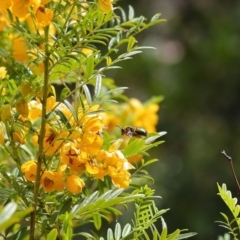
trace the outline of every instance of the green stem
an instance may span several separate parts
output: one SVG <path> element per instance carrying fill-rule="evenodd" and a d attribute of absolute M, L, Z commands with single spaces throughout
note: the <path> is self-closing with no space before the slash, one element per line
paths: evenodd
<path fill-rule="evenodd" d="M 34 240 L 35 238 L 35 230 L 36 214 L 38 202 L 38 197 L 40 185 L 41 177 L 41 173 L 42 163 L 44 159 L 45 155 L 44 154 L 44 150 L 43 143 L 44 145 L 45 132 L 46 132 L 45 128 L 47 121 L 47 111 L 46 107 L 47 103 L 48 85 L 49 81 L 49 58 L 50 54 L 49 52 L 48 45 L 49 27 L 47 27 L 43 30 L 45 30 L 45 49 L 44 70 L 44 84 L 43 89 L 42 110 L 42 115 L 41 127 L 39 137 L 39 147 L 38 151 L 37 168 L 35 184 L 34 191 L 34 205 L 33 203 L 34 210 L 31 214 L 30 227 L 30 240 Z"/>

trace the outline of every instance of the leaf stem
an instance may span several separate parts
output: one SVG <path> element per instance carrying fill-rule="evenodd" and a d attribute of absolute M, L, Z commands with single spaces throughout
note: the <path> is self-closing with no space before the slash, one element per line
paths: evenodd
<path fill-rule="evenodd" d="M 37 162 L 37 166 L 36 179 L 34 189 L 34 202 L 33 206 L 34 210 L 31 214 L 30 227 L 30 240 L 34 240 L 35 238 L 35 230 L 36 214 L 38 202 L 38 197 L 40 185 L 41 177 L 41 173 L 42 163 L 45 157 L 44 153 L 44 149 L 43 145 L 46 131 L 45 128 L 47 121 L 47 111 L 46 107 L 47 103 L 48 85 L 49 81 L 49 59 L 50 53 L 48 47 L 49 26 L 44 28 L 45 34 L 45 48 L 44 69 L 44 84 L 43 88 L 42 109 L 42 115 L 41 113 L 42 118 L 40 131 L 39 138 L 39 144 Z"/>

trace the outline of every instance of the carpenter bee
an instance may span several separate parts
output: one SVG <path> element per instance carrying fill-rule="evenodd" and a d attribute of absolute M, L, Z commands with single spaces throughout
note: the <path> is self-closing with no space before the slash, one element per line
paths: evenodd
<path fill-rule="evenodd" d="M 121 130 L 121 134 L 124 135 L 128 136 L 129 137 L 134 137 L 138 138 L 145 137 L 147 136 L 147 132 L 146 129 L 145 129 L 141 127 L 128 126 L 123 128 L 119 126 L 118 126 Z"/>

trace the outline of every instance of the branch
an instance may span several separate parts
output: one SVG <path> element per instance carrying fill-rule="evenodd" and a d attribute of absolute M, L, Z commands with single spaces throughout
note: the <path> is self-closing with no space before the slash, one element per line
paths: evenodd
<path fill-rule="evenodd" d="M 232 173 L 234 177 L 235 181 L 237 185 L 238 191 L 238 197 L 240 201 L 240 185 L 238 181 L 237 176 L 236 176 L 233 164 L 232 158 L 226 154 L 225 150 L 224 149 L 221 153 L 226 157 L 230 165 Z"/>

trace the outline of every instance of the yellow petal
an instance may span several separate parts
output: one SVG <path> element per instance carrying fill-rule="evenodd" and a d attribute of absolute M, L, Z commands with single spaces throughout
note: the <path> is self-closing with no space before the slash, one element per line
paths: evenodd
<path fill-rule="evenodd" d="M 98 0 L 99 8 L 105 13 L 107 13 L 113 10 L 112 1 L 110 0 Z"/>
<path fill-rule="evenodd" d="M 4 67 L 0 67 L 0 78 L 3 78 L 1 79 L 5 78 L 5 77 L 7 73 L 6 68 Z"/>
<path fill-rule="evenodd" d="M 1 0 L 0 3 L 0 10 L 5 10 L 11 7 L 12 3 L 12 1 L 10 0 Z"/>
<path fill-rule="evenodd" d="M 68 176 L 66 182 L 66 187 L 70 193 L 76 194 L 82 192 L 82 190 L 85 185 L 84 181 L 76 175 L 74 174 L 72 174 Z"/>
<path fill-rule="evenodd" d="M 37 11 L 36 16 L 39 24 L 40 24 L 45 27 L 46 26 L 48 26 L 51 22 L 53 18 L 53 11 L 50 9 L 43 7 L 45 6 L 40 6 Z"/>

